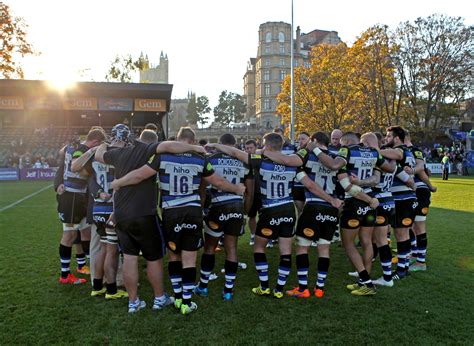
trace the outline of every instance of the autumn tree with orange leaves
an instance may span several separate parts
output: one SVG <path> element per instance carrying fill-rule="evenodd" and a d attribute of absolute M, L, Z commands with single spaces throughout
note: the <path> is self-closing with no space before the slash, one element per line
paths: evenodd
<path fill-rule="evenodd" d="M 18 59 L 34 52 L 32 46 L 26 39 L 26 30 L 27 26 L 22 18 L 18 17 L 13 17 L 10 12 L 10 7 L 3 2 L 0 2 L 0 73 L 5 79 L 16 78 L 23 78 L 24 74 L 21 66 Z"/>

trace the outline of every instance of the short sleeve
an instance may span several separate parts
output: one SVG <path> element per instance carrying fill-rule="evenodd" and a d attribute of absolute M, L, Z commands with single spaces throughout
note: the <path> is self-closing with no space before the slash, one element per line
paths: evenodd
<path fill-rule="evenodd" d="M 209 162 L 209 158 L 206 157 L 204 162 L 203 177 L 207 177 L 212 175 L 215 172 L 213 167 L 210 161 Z"/>
<path fill-rule="evenodd" d="M 379 152 L 377 155 L 377 159 L 376 166 L 380 167 L 380 166 L 384 164 L 386 160 L 385 159 Z"/>
<path fill-rule="evenodd" d="M 122 148 L 114 148 L 114 149 L 106 151 L 103 156 L 104 162 L 107 164 L 111 165 L 116 166 L 119 160 L 121 151 Z"/>
<path fill-rule="evenodd" d="M 88 149 L 89 148 L 84 145 L 81 145 L 73 151 L 72 157 L 73 159 L 78 158 L 84 154 Z"/>
<path fill-rule="evenodd" d="M 349 162 L 350 154 L 349 148 L 345 147 L 341 147 L 338 152 L 337 158 L 338 157 L 339 157 L 345 160 L 346 164 L 339 170 L 338 174 L 341 173 L 347 173 L 347 163 Z"/>
<path fill-rule="evenodd" d="M 299 149 L 296 153 L 297 156 L 300 157 L 303 163 L 303 166 L 306 163 L 309 157 L 310 153 L 306 148 Z"/>
<path fill-rule="evenodd" d="M 160 159 L 160 155 L 156 154 L 153 154 L 148 160 L 146 165 L 148 166 L 154 170 L 158 172 L 159 170 L 161 160 Z"/>
<path fill-rule="evenodd" d="M 413 153 L 415 157 L 415 159 L 424 160 L 424 156 L 421 150 L 420 150 L 416 148 L 413 151 Z"/>
<path fill-rule="evenodd" d="M 262 155 L 260 154 L 250 154 L 249 162 L 250 164 L 251 169 L 255 172 L 256 172 L 259 170 L 261 163 L 262 159 Z"/>

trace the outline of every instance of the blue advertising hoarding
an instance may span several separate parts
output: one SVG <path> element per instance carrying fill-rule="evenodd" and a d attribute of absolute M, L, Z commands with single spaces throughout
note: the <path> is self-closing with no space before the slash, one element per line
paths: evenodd
<path fill-rule="evenodd" d="M 133 109 L 133 99 L 119 98 L 100 98 L 99 101 L 99 110 L 112 111 L 132 111 Z"/>

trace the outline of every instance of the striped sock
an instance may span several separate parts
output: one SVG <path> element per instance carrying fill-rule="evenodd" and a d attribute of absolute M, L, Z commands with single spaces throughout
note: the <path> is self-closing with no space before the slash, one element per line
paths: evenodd
<path fill-rule="evenodd" d="M 261 288 L 266 290 L 269 286 L 268 279 L 268 268 L 269 268 L 267 260 L 265 253 L 254 253 L 254 258 L 255 264 L 259 279 Z"/>
<path fill-rule="evenodd" d="M 226 260 L 225 263 L 224 267 L 225 271 L 225 283 L 224 292 L 227 293 L 231 293 L 233 292 L 234 284 L 238 267 L 238 262 L 235 262 Z"/>
<path fill-rule="evenodd" d="M 408 267 L 407 263 L 407 259 L 410 249 L 410 241 L 409 239 L 401 242 L 397 242 L 397 251 L 398 249 L 397 258 L 398 256 L 397 271 L 399 273 L 404 273 Z"/>
<path fill-rule="evenodd" d="M 427 235 L 428 234 L 424 233 L 417 236 L 418 251 L 417 258 L 417 262 L 421 264 L 425 264 L 426 260 L 427 244 Z"/>
<path fill-rule="evenodd" d="M 61 266 L 61 277 L 63 278 L 67 278 L 70 273 L 70 266 L 72 250 L 72 247 L 69 247 L 62 244 L 60 244 L 59 249 L 60 260 Z"/>
<path fill-rule="evenodd" d="M 418 250 L 417 245 L 417 238 L 414 233 L 412 229 L 410 228 L 409 232 L 410 236 L 410 251 L 409 255 L 411 254 L 412 257 L 415 258 L 417 257 Z"/>
<path fill-rule="evenodd" d="M 199 287 L 202 288 L 207 288 L 209 280 L 209 277 L 215 265 L 215 255 L 213 254 L 202 254 L 201 261 L 200 280 Z"/>
<path fill-rule="evenodd" d="M 309 258 L 308 254 L 301 254 L 296 256 L 296 263 L 299 288 L 300 291 L 303 291 L 308 288 L 307 283 L 308 278 L 309 262 Z"/>
<path fill-rule="evenodd" d="M 77 265 L 78 269 L 80 269 L 86 264 L 86 260 L 85 253 L 76 253 L 76 257 Z"/>
<path fill-rule="evenodd" d="M 318 267 L 317 282 L 316 287 L 320 289 L 323 289 L 325 284 L 325 280 L 326 280 L 329 267 L 330 259 L 325 257 L 320 257 L 318 261 Z"/>
<path fill-rule="evenodd" d="M 384 245 L 384 246 L 379 247 L 380 260 L 383 272 L 383 277 L 385 281 L 389 281 L 392 280 L 391 261 L 391 251 L 389 246 L 388 245 Z"/>
<path fill-rule="evenodd" d="M 168 271 L 171 281 L 173 291 L 176 299 L 181 299 L 182 297 L 182 262 L 180 261 L 173 261 L 168 263 Z"/>
<path fill-rule="evenodd" d="M 183 304 L 188 305 L 192 302 L 191 301 L 193 290 L 195 286 L 196 274 L 196 267 L 191 267 L 187 268 L 183 268 L 182 272 L 183 274 Z"/>
<path fill-rule="evenodd" d="M 278 278 L 277 282 L 276 291 L 281 292 L 282 292 L 285 284 L 290 273 L 291 267 L 291 255 L 281 255 L 280 258 L 280 262 L 278 270 Z"/>

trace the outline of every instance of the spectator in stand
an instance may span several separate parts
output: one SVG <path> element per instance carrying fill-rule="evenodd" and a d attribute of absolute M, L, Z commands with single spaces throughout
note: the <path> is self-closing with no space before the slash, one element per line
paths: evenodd
<path fill-rule="evenodd" d="M 42 165 L 40 160 L 38 158 L 34 164 L 33 164 L 32 168 L 42 168 Z"/>

